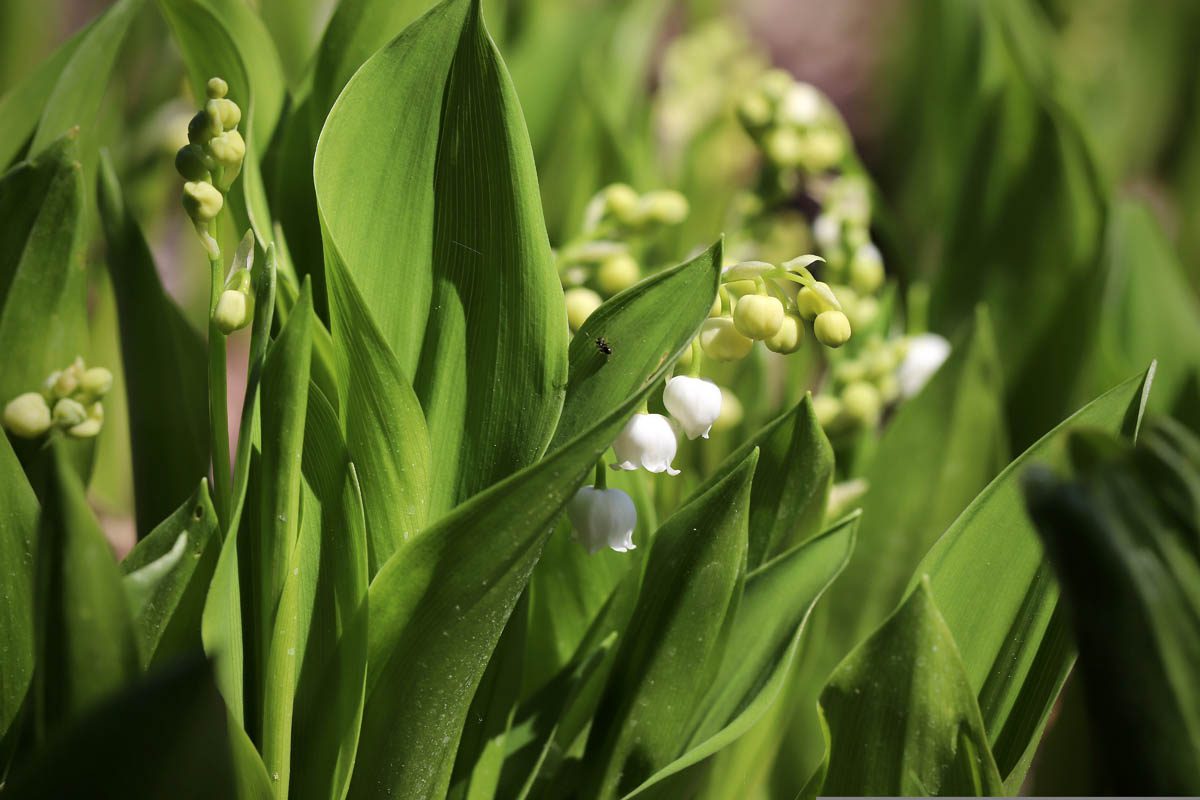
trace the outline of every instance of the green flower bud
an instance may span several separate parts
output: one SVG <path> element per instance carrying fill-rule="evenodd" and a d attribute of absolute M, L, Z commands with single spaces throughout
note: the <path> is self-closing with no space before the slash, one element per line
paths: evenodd
<path fill-rule="evenodd" d="M 742 335 L 735 327 L 734 321 L 728 317 L 709 318 L 703 323 L 699 337 L 702 349 L 706 356 L 717 361 L 734 361 L 742 359 L 750 353 L 753 347 L 753 340 Z"/>
<path fill-rule="evenodd" d="M 710 317 L 717 317 L 721 315 L 722 309 L 722 300 L 719 292 L 714 298 L 714 299 L 708 315 Z"/>
<path fill-rule="evenodd" d="M 744 127 L 751 131 L 759 130 L 767 125 L 770 121 L 772 113 L 771 103 L 763 93 L 756 91 L 744 97 L 738 107 L 739 118 Z"/>
<path fill-rule="evenodd" d="M 51 391 L 51 395 L 56 398 L 71 396 L 76 392 L 83 374 L 83 361 L 77 358 L 75 362 L 65 369 L 54 373 L 55 379 Z"/>
<path fill-rule="evenodd" d="M 193 116 L 188 126 L 188 139 L 191 144 L 204 145 L 213 137 L 220 134 L 222 130 L 220 118 L 211 114 L 206 108 Z"/>
<path fill-rule="evenodd" d="M 56 385 L 62 374 L 62 370 L 56 370 L 49 375 L 43 383 L 42 388 L 42 395 L 48 399 L 56 396 Z"/>
<path fill-rule="evenodd" d="M 822 427 L 827 429 L 834 425 L 842 413 L 842 402 L 832 395 L 820 395 L 813 398 L 813 404 L 814 412 L 818 422 Z"/>
<path fill-rule="evenodd" d="M 243 138 L 237 130 L 229 130 L 213 138 L 208 144 L 208 149 L 216 163 L 227 170 L 240 170 L 246 151 L 246 146 Z"/>
<path fill-rule="evenodd" d="M 236 103 L 229 99 L 221 98 L 208 100 L 205 106 L 206 112 L 216 120 L 220 129 L 213 135 L 217 135 L 223 131 L 235 130 L 241 119 L 241 109 Z"/>
<path fill-rule="evenodd" d="M 641 219 L 649 223 L 665 225 L 675 225 L 681 223 L 687 216 L 689 212 L 689 205 L 687 200 L 680 192 L 670 190 L 648 192 L 641 200 Z"/>
<path fill-rule="evenodd" d="M 223 291 L 219 297 L 213 316 L 213 321 L 216 326 L 223 334 L 228 335 L 248 325 L 251 319 L 251 310 L 246 293 L 240 291 L 227 289 Z"/>
<path fill-rule="evenodd" d="M 862 330 L 870 327 L 877 317 L 879 312 L 879 301 L 874 297 L 860 297 L 851 308 L 847 308 L 847 314 L 853 328 Z"/>
<path fill-rule="evenodd" d="M 863 380 L 868 377 L 868 372 L 866 364 L 860 360 L 849 360 L 840 362 L 834 369 L 834 377 L 837 382 L 844 385 Z"/>
<path fill-rule="evenodd" d="M 797 293 L 796 302 L 799 312 L 804 319 L 809 320 L 814 318 L 822 312 L 832 310 L 841 310 L 841 305 L 829 285 L 823 282 L 816 282 L 811 286 L 804 286 Z"/>
<path fill-rule="evenodd" d="M 586 288 L 572 288 L 565 293 L 565 299 L 568 322 L 572 331 L 578 331 L 590 316 L 602 303 L 602 299 L 596 292 Z"/>
<path fill-rule="evenodd" d="M 851 337 L 852 332 L 850 323 L 845 314 L 839 311 L 826 311 L 817 315 L 813 323 L 814 333 L 818 341 L 827 347 L 838 348 L 845 344 Z"/>
<path fill-rule="evenodd" d="M 804 323 L 798 315 L 789 312 L 784 318 L 779 330 L 773 335 L 764 340 L 765 346 L 771 351 L 786 355 L 796 352 L 802 346 L 804 335 Z"/>
<path fill-rule="evenodd" d="M 78 385 L 82 393 L 92 400 L 96 400 L 104 396 L 111 390 L 113 383 L 112 373 L 108 369 L 101 367 L 95 367 L 85 370 Z"/>
<path fill-rule="evenodd" d="M 196 181 L 205 182 L 209 181 L 212 164 L 211 160 L 200 145 L 188 144 L 181 148 L 177 153 L 175 159 L 175 166 L 180 175 L 189 181 Z"/>
<path fill-rule="evenodd" d="M 852 287 L 861 294 L 873 294 L 882 286 L 885 277 L 883 261 L 879 249 L 872 244 L 867 243 L 857 247 L 850 265 L 850 282 Z"/>
<path fill-rule="evenodd" d="M 604 191 L 604 200 L 605 210 L 622 224 L 630 225 L 638 221 L 640 212 L 639 207 L 640 198 L 636 191 L 626 184 L 619 183 L 608 186 Z"/>
<path fill-rule="evenodd" d="M 224 200 L 220 191 L 210 183 L 199 181 L 189 181 L 184 183 L 183 192 L 183 206 L 189 217 L 198 225 L 207 223 L 214 219 L 222 209 Z"/>
<path fill-rule="evenodd" d="M 767 295 L 750 294 L 744 296 L 736 303 L 733 314 L 733 319 L 738 332 L 751 339 L 761 340 L 775 335 L 781 328 L 785 316 L 784 305 L 777 299 Z"/>
<path fill-rule="evenodd" d="M 47 432 L 52 425 L 51 411 L 44 397 L 38 392 L 27 392 L 11 400 L 5 407 L 3 415 L 4 427 L 17 437 L 29 439 L 35 438 Z"/>
<path fill-rule="evenodd" d="M 213 99 L 224 98 L 228 92 L 228 85 L 226 81 L 219 77 L 213 77 L 207 82 L 206 89 L 207 97 Z"/>
<path fill-rule="evenodd" d="M 899 398 L 900 390 L 899 380 L 895 374 L 889 374 L 881 376 L 877 381 L 876 384 L 882 400 L 885 404 L 894 402 Z"/>
<path fill-rule="evenodd" d="M 101 430 L 104 418 L 103 406 L 98 402 L 92 404 L 88 410 L 86 420 L 66 430 L 67 434 L 75 438 L 91 438 L 96 436 Z"/>
<path fill-rule="evenodd" d="M 783 98 L 792 87 L 795 82 L 791 74 L 781 69 L 771 69 L 760 78 L 759 86 L 763 92 L 772 102 L 776 102 Z"/>
<path fill-rule="evenodd" d="M 794 167 L 800 164 L 805 154 L 805 143 L 793 128 L 773 128 L 764 139 L 764 151 L 770 161 L 781 167 Z"/>
<path fill-rule="evenodd" d="M 641 277 L 639 268 L 635 259 L 627 253 L 619 253 L 609 257 L 602 262 L 596 274 L 596 282 L 604 292 L 610 295 L 615 294 L 635 284 Z"/>
<path fill-rule="evenodd" d="M 841 398 L 844 412 L 849 418 L 865 426 L 871 427 L 878 423 L 882 409 L 882 401 L 878 389 L 872 384 L 860 381 L 849 385 L 843 390 Z"/>
<path fill-rule="evenodd" d="M 87 418 L 87 413 L 83 405 L 75 400 L 68 398 L 62 398 L 57 401 L 53 409 L 53 423 L 57 426 L 64 428 L 69 428 L 84 422 Z"/>
<path fill-rule="evenodd" d="M 835 166 L 844 158 L 846 150 L 845 144 L 840 133 L 832 129 L 812 130 L 804 139 L 805 165 L 811 172 L 820 172 Z"/>
<path fill-rule="evenodd" d="M 693 356 L 692 352 L 693 348 L 689 345 L 683 352 L 676 361 L 675 366 L 675 374 L 681 374 L 691 367 Z"/>

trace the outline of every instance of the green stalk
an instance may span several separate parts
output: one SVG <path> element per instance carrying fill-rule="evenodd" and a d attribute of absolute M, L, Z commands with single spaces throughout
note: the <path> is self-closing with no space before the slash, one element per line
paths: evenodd
<path fill-rule="evenodd" d="M 210 292 L 208 338 L 208 374 L 211 451 L 215 486 L 214 505 L 223 531 L 228 519 L 230 498 L 232 494 L 227 401 L 226 338 L 214 321 L 215 310 L 224 286 L 224 273 L 223 258 L 210 258 Z M 215 237 L 216 226 L 215 221 L 210 226 L 210 234 Z"/>
<path fill-rule="evenodd" d="M 595 467 L 594 488 L 598 490 L 603 490 L 607 488 L 607 472 L 603 454 L 597 461 Z"/>

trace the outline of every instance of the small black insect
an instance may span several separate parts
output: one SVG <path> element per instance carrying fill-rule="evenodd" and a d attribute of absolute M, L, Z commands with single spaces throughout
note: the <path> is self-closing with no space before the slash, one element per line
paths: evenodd
<path fill-rule="evenodd" d="M 614 352 L 611 346 L 604 337 L 599 337 L 595 340 L 595 344 L 598 351 L 606 356 L 609 356 Z"/>

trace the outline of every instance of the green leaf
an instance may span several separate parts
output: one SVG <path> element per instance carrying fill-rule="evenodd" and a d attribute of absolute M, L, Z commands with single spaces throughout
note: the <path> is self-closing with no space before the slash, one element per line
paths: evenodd
<path fill-rule="evenodd" d="M 714 754 L 739 738 L 760 720 L 778 698 L 785 685 L 798 649 L 806 620 L 817 601 L 847 563 L 853 550 L 859 517 L 857 513 L 832 526 L 829 530 L 768 562 L 747 575 L 744 594 L 736 612 L 721 667 L 693 713 L 694 725 L 683 754 L 643 783 L 631 795 L 639 794 L 658 782 Z"/>
<path fill-rule="evenodd" d="M 644 389 L 550 457 L 517 473 L 460 506 L 399 549 L 374 579 L 369 593 L 370 633 L 366 710 L 350 794 L 354 798 L 383 796 L 440 797 L 446 792 L 465 715 L 500 635 L 559 513 L 646 394 Z"/>
<path fill-rule="evenodd" d="M 39 649 L 36 661 L 35 730 L 39 742 L 49 733 L 65 726 L 138 675 L 138 647 L 119 568 L 108 543 L 87 504 L 82 484 L 71 463 L 61 440 L 44 452 L 45 488 L 43 492 L 36 557 L 36 627 Z"/>
<path fill-rule="evenodd" d="M 107 264 L 116 296 L 130 425 L 136 522 L 143 537 L 193 491 L 197 479 L 209 471 L 205 353 L 203 341 L 163 289 L 148 246 L 129 209 L 107 152 L 101 154 L 98 187 L 98 206 L 107 244 Z"/>
<path fill-rule="evenodd" d="M 98 797 L 161 797 L 192 798 L 232 796 L 233 778 L 225 726 L 225 713 L 208 665 L 201 657 L 191 657 L 157 669 L 116 695 L 98 705 L 36 755 L 26 771 L 13 776 L 4 794 L 16 798 Z"/>
<path fill-rule="evenodd" d="M 424 407 L 434 456 L 431 518 L 538 459 L 549 441 L 563 400 L 567 369 L 565 308 L 542 217 L 532 156 L 516 96 L 495 47 L 485 29 L 476 0 L 446 0 L 365 63 L 346 86 L 326 121 L 317 151 L 314 174 L 326 245 L 326 272 L 343 271 L 353 279 Z"/>
<path fill-rule="evenodd" d="M 400 545 L 423 529 L 429 517 L 429 502 L 432 455 L 424 415 L 410 382 L 371 317 L 362 298 L 349 277 L 333 269 L 329 275 L 335 338 L 333 342 L 338 371 L 339 407 L 352 460 L 361 465 L 368 537 L 369 575 L 374 576 Z"/>
<path fill-rule="evenodd" d="M 1026 472 L 1025 490 L 1029 508 L 1060 579 L 1077 646 L 1094 746 L 1098 747 L 1097 793 L 1183 795 L 1200 793 L 1200 585 L 1200 441 L 1176 423 L 1166 419 L 1143 432 L 1136 448 L 1106 435 L 1083 431 L 1072 436 L 1075 479 L 1063 480 L 1044 470 Z"/>
<path fill-rule="evenodd" d="M 718 673 L 745 581 L 748 504 L 758 453 L 753 451 L 739 464 L 673 514 L 655 535 L 636 609 L 620 648 L 592 726 L 584 759 L 589 773 L 580 782 L 589 796 L 610 797 L 626 794 L 677 757 L 690 727 L 693 711 Z"/>
<path fill-rule="evenodd" d="M 31 139 L 48 99 L 64 68 L 95 24 L 93 22 L 61 45 L 22 80 L 7 91 L 0 99 L 0 154 L 0 170 L 6 170 Z"/>
<path fill-rule="evenodd" d="M 820 698 L 831 741 L 828 769 L 821 793 L 825 795 L 972 796 L 1002 794 L 1004 789 L 989 749 L 984 725 L 953 636 L 939 613 L 926 581 L 922 580 L 891 618 L 836 669 Z"/>
<path fill-rule="evenodd" d="M 119 0 L 92 24 L 71 50 L 46 101 L 28 153 L 37 156 L 75 126 L 82 128 L 87 142 L 95 141 L 95 119 L 106 94 L 106 87 L 130 23 L 141 8 L 143 0 Z"/>
<path fill-rule="evenodd" d="M 202 479 L 191 497 L 138 544 L 121 563 L 125 588 L 129 597 L 143 667 L 161 662 L 166 658 L 196 650 L 200 644 L 201 617 L 204 601 L 220 549 L 219 525 L 209 494 L 206 480 Z"/>
<path fill-rule="evenodd" d="M 1136 435 L 1154 371 L 1153 364 L 1146 373 L 1132 378 L 1093 401 L 1059 425 L 1008 466 L 959 516 L 918 565 L 916 574 L 929 576 L 930 590 L 956 642 L 981 711 L 999 770 L 1011 792 L 1019 787 L 1046 719 L 1073 661 L 1064 620 L 1056 601 L 1058 592 L 1033 526 L 1026 515 L 1018 478 L 1027 465 L 1036 462 L 1062 463 L 1066 431 L 1082 426 L 1095 426 L 1130 437 Z M 987 614 L 979 614 L 980 597 L 987 597 Z"/>
<path fill-rule="evenodd" d="M 0 572 L 0 596 L 5 599 L 0 605 L 0 652 L 4 653 L 3 667 L 0 671 L 0 743 L 4 742 L 20 712 L 28 691 L 33 673 L 35 640 L 34 621 L 33 567 L 39 511 L 38 501 L 6 436 L 0 436 L 0 560 L 5 566 Z M 8 756 L 0 745 L 0 771 L 4 768 Z"/>

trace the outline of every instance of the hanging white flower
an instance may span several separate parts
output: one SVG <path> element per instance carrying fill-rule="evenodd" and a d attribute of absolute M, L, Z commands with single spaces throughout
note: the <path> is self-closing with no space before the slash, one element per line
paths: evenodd
<path fill-rule="evenodd" d="M 670 475 L 676 475 L 680 472 L 672 467 L 671 462 L 676 455 L 677 444 L 674 430 L 666 417 L 658 414 L 634 414 L 612 445 L 619 463 L 613 467 L 623 470 L 635 470 L 641 467 L 652 473 L 666 472 Z"/>
<path fill-rule="evenodd" d="M 567 506 L 567 514 L 574 531 L 574 538 L 592 555 L 606 546 L 617 552 L 626 552 L 636 548 L 631 539 L 637 520 L 636 508 L 629 495 L 618 489 L 599 489 L 589 486 L 580 488 Z"/>
<path fill-rule="evenodd" d="M 708 438 L 710 429 L 721 413 L 722 397 L 720 388 L 713 382 L 699 378 L 684 376 L 675 376 L 667 382 L 663 395 L 663 404 L 691 441 L 699 437 Z"/>
<path fill-rule="evenodd" d="M 940 335 L 932 333 L 923 333 L 909 339 L 905 356 L 898 368 L 896 374 L 901 396 L 906 398 L 917 394 L 949 356 L 951 349 L 950 343 Z"/>

